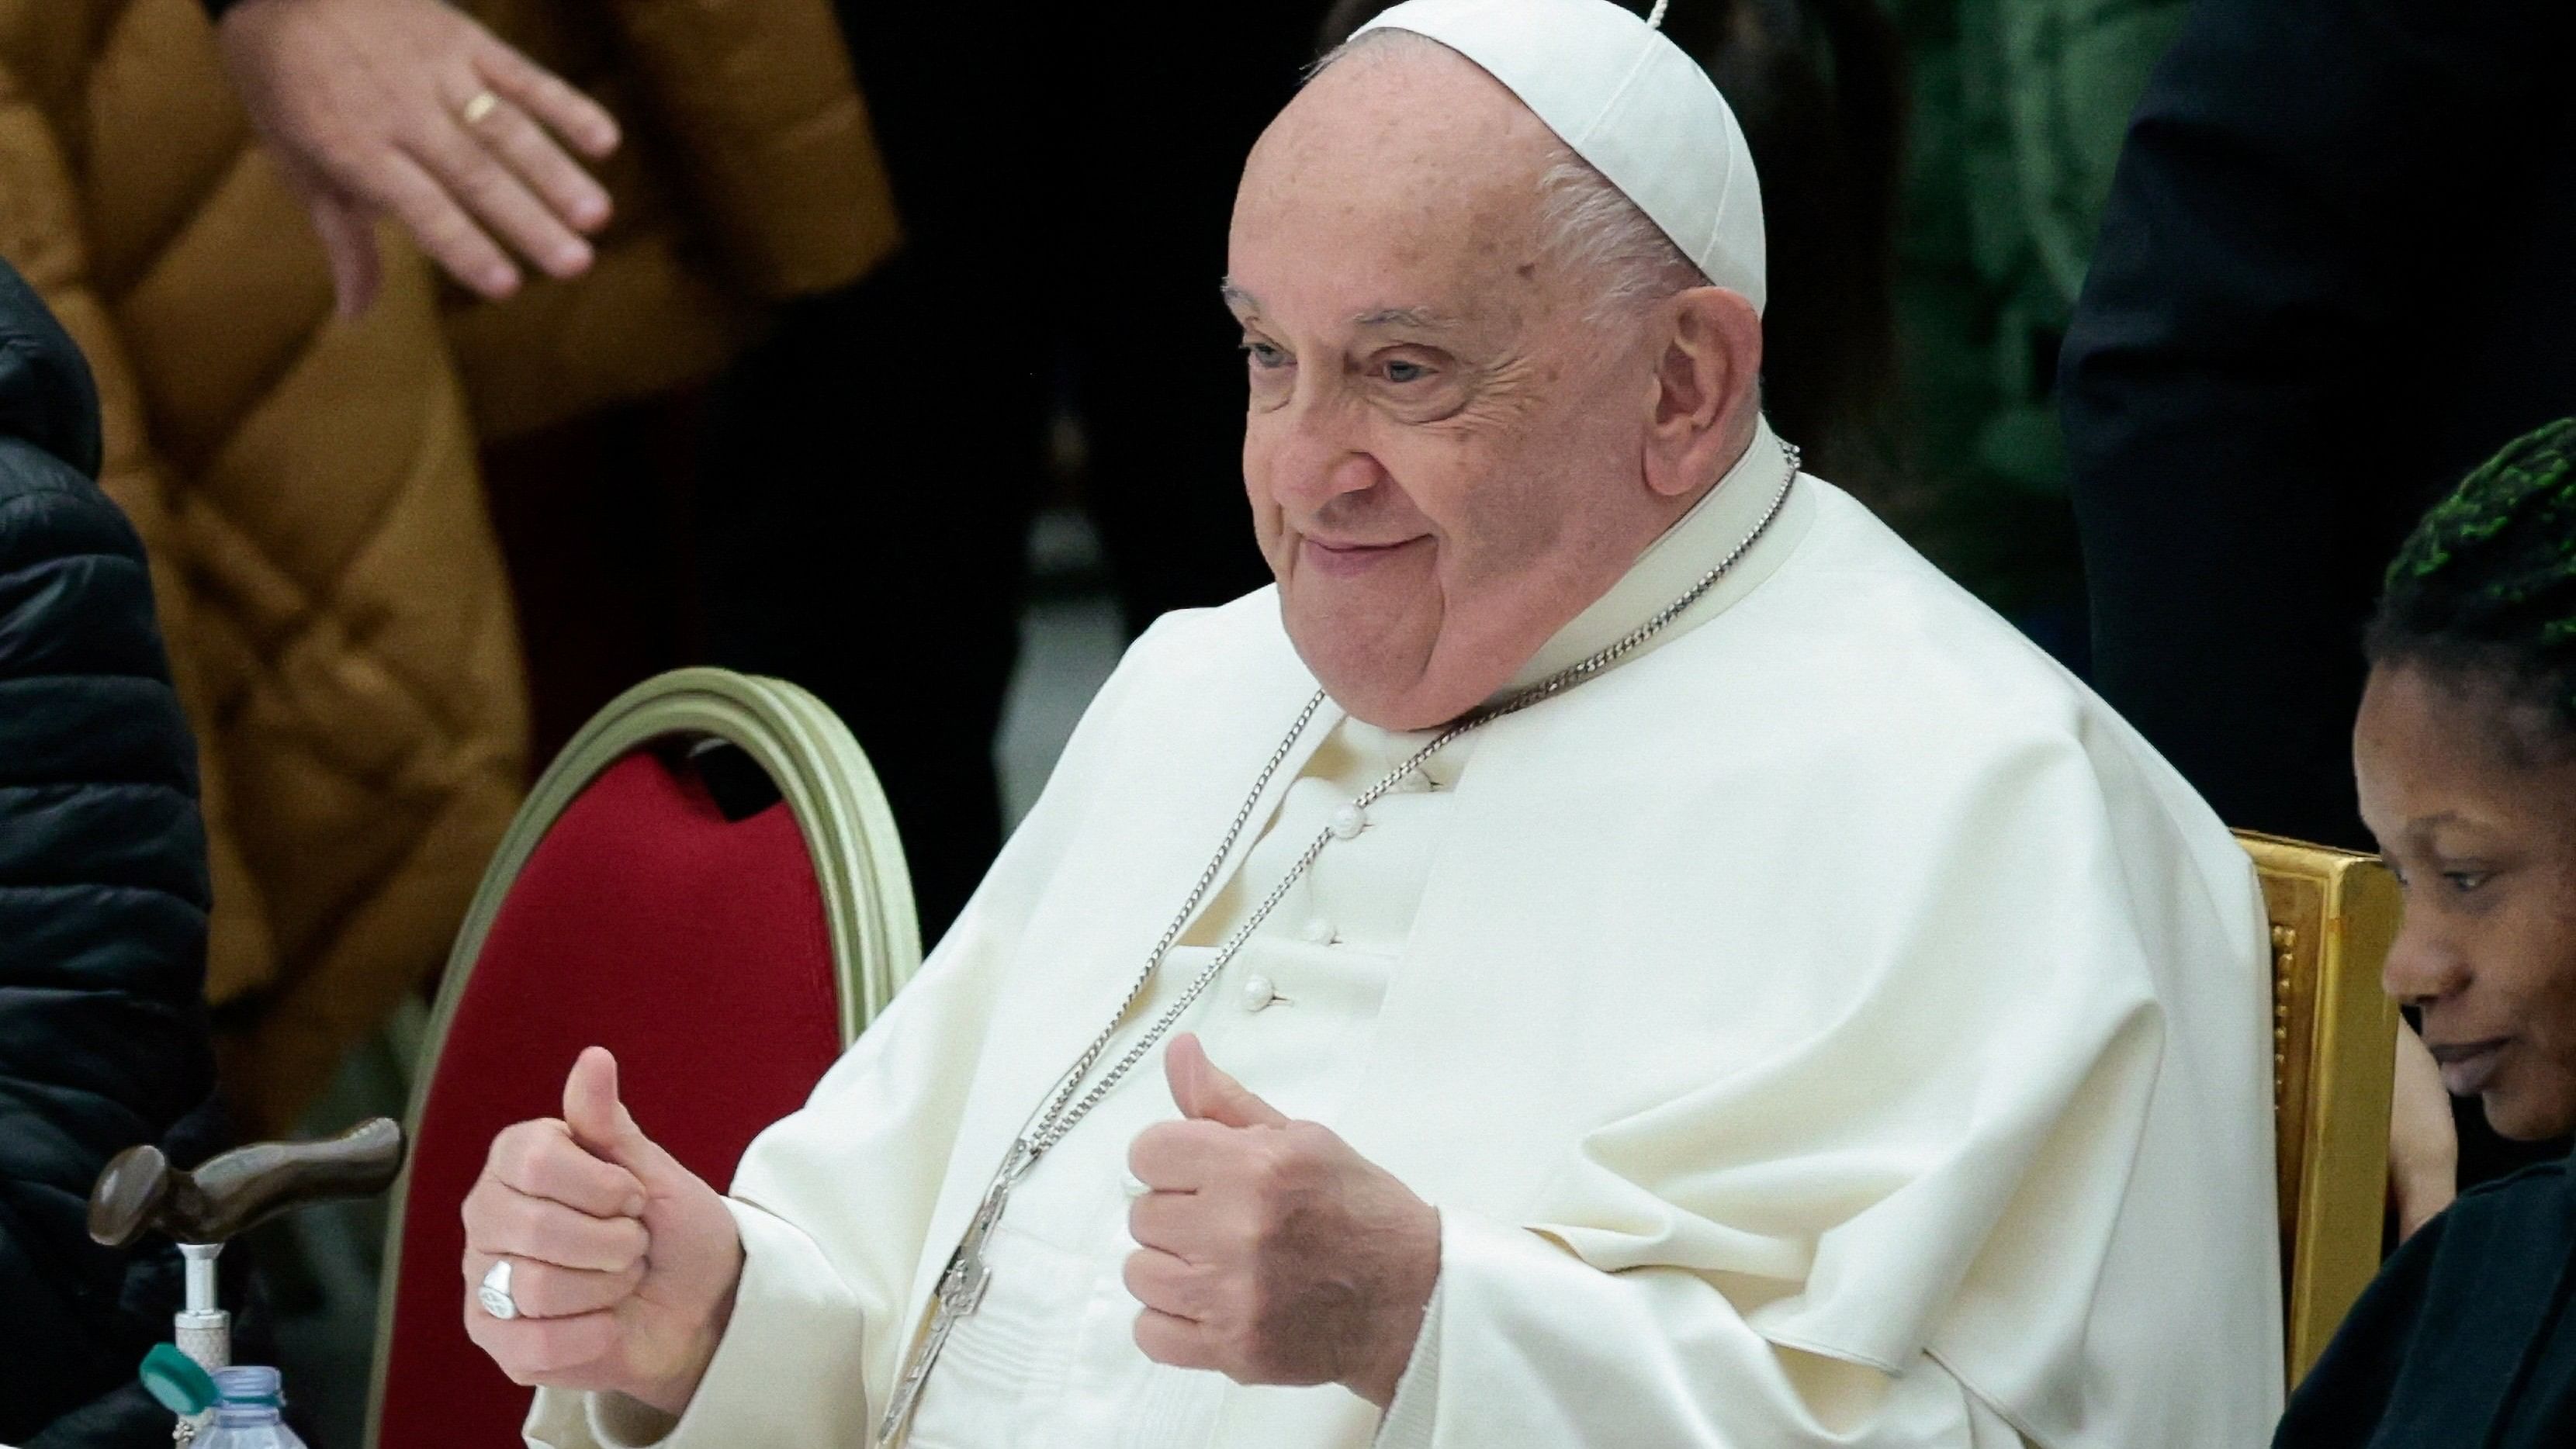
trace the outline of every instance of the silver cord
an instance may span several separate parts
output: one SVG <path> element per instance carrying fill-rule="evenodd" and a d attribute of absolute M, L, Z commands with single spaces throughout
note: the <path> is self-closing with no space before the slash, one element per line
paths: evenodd
<path fill-rule="evenodd" d="M 875 1443 L 881 1449 L 898 1443 L 934 1364 L 957 1324 L 976 1310 L 990 1279 L 984 1248 L 1018 1180 L 1121 1082 L 1171 1030 L 1326 849 L 1336 832 L 1329 826 L 1308 843 L 1280 881 L 1216 949 L 1213 957 L 1141 1037 L 1086 1090 L 1083 1086 L 1135 1009 L 1146 999 L 1165 959 L 1222 872 L 1271 783 L 1314 722 L 1328 696 L 1320 688 L 1305 705 L 1262 769 L 1208 864 L 1154 947 L 1118 1009 L 1019 1132 L 937 1284 L 935 1311 L 908 1353 L 878 1427 Z M 1673 602 L 1617 641 L 1537 683 L 1459 718 L 1390 773 L 1359 794 L 1347 807 L 1362 812 L 1448 744 L 1478 728 L 1555 696 L 1628 655 L 1708 593 L 1766 532 L 1781 512 L 1800 472 L 1801 450 L 1782 441 L 1783 479 L 1760 518 L 1740 542 Z"/>
<path fill-rule="evenodd" d="M 1066 1073 L 1017 1139 L 1002 1174 L 1014 1180 L 1054 1146 L 1128 1075 L 1181 1018 L 1321 855 L 1334 835 L 1329 825 L 1306 846 L 1280 881 L 1219 946 L 1209 962 L 1147 1031 L 1086 1091 L 1083 1082 L 1151 988 L 1164 959 L 1219 876 L 1269 784 L 1320 711 L 1327 695 L 1319 689 L 1309 700 L 1259 774 L 1206 868 L 1153 948 L 1118 1010 Z M 1785 503 L 1800 469 L 1801 449 L 1781 441 L 1785 475 L 1764 513 L 1742 540 L 1680 596 L 1630 632 L 1583 659 L 1514 694 L 1462 717 L 1350 802 L 1362 812 L 1456 738 L 1557 695 L 1602 672 L 1663 630 L 1708 592 L 1767 531 Z"/>
<path fill-rule="evenodd" d="M 1660 29 L 1670 0 L 1656 0 L 1645 20 L 1651 29 Z"/>

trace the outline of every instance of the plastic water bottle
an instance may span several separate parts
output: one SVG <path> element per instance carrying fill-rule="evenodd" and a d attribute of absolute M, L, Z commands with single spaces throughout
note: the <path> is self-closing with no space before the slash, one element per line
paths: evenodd
<path fill-rule="evenodd" d="M 211 1429 L 194 1441 L 194 1449 L 307 1449 L 302 1440 L 280 1419 L 281 1377 L 275 1367 L 228 1367 L 213 1374 L 219 1396 Z"/>

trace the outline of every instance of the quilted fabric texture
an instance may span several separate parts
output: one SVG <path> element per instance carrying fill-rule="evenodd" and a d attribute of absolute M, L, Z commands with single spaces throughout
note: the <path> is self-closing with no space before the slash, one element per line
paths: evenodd
<path fill-rule="evenodd" d="M 207 989 L 221 1025 L 226 1085 L 254 1132 L 283 1131 L 352 1045 L 437 966 L 526 778 L 526 706 L 515 624 L 476 466 L 477 444 L 711 376 L 757 325 L 763 300 L 853 280 L 895 245 L 892 206 L 824 0 L 476 0 L 469 6 L 511 41 L 602 95 L 634 138 L 606 176 L 619 210 L 592 274 L 488 307 L 444 289 L 388 228 L 385 294 L 359 323 L 333 322 L 327 270 L 304 217 L 233 101 L 199 0 L 0 0 L 0 251 L 34 284 L 90 359 L 103 399 L 106 456 L 101 482 L 145 538 L 178 688 L 200 736 L 214 903 Z"/>
<path fill-rule="evenodd" d="M 427 274 L 408 253 L 391 257 L 386 298 L 359 325 L 331 325 L 327 273 L 299 209 L 250 137 L 221 77 L 206 20 L 189 0 L 0 0 L 0 246 L 63 320 L 99 377 L 107 443 L 102 482 L 145 537 L 181 695 L 200 734 L 216 905 L 207 990 L 225 1024 L 228 1086 L 258 1131 L 282 1128 L 357 1039 L 434 966 L 521 789 L 525 724 L 514 624 L 481 496 L 471 431 Z"/>
<path fill-rule="evenodd" d="M 17 279 L 0 266 L 0 1364 L 0 1439 L 27 1444 L 59 1416 L 77 1413 L 79 1434 L 59 1424 L 32 1442 L 106 1446 L 168 1439 L 166 1412 L 155 1427 L 148 1400 L 115 1392 L 181 1301 L 179 1254 L 163 1241 L 117 1252 L 87 1239 L 85 1201 L 98 1171 L 116 1152 L 145 1141 L 190 1164 L 216 1143 L 220 1125 L 200 1003 L 207 892 L 192 740 L 164 666 L 139 539 L 88 478 L 100 448 L 91 386 L 70 345 Z"/>

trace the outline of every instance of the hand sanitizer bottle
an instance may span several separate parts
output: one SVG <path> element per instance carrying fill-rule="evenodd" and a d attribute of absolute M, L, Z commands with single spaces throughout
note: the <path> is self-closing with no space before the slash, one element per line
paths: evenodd
<path fill-rule="evenodd" d="M 252 1366 L 220 1369 L 213 1376 L 219 1395 L 211 1430 L 194 1440 L 194 1449 L 307 1449 L 302 1440 L 280 1420 L 281 1380 L 276 1368 Z"/>

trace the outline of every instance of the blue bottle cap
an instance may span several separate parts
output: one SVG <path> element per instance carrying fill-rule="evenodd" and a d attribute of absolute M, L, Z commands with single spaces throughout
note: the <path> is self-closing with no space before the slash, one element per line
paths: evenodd
<path fill-rule="evenodd" d="M 191 1417 L 216 1404 L 220 1393 L 215 1379 L 171 1343 L 156 1344 L 143 1359 L 139 1375 L 143 1385 L 155 1400 L 178 1416 Z"/>

